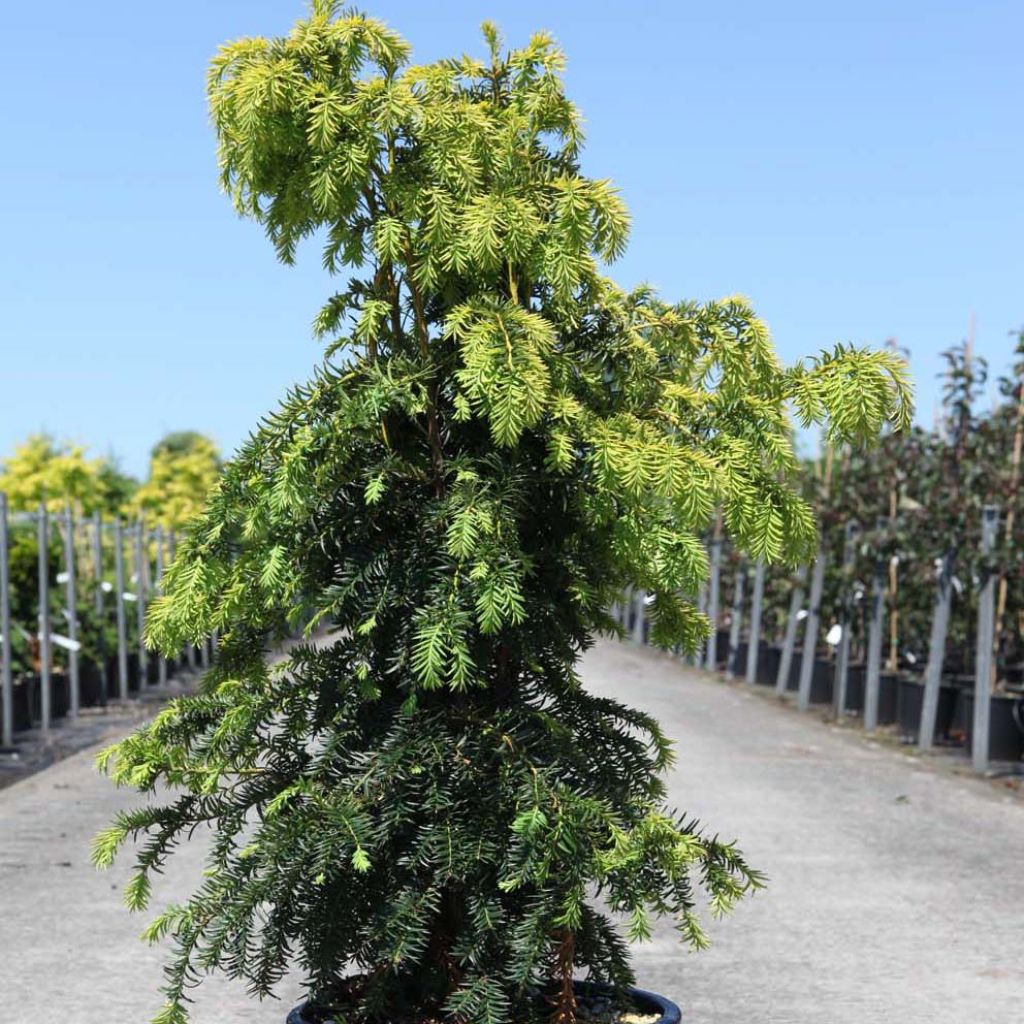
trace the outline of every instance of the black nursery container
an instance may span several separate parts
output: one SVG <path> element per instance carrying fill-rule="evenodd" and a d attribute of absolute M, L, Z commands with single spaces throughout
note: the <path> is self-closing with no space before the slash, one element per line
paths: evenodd
<path fill-rule="evenodd" d="M 646 1016 L 658 1015 L 656 1020 L 651 1024 L 681 1024 L 681 1011 L 675 1003 L 657 994 L 638 989 L 630 989 L 629 994 L 634 1007 L 634 1012 Z M 291 1010 L 285 1024 L 341 1024 L 342 1016 L 318 1011 L 309 1003 L 305 1003 Z M 575 982 L 576 998 L 581 1001 L 599 1001 L 605 1006 L 603 1011 L 594 1011 L 594 1016 L 597 1020 L 607 1016 L 611 1006 L 610 1001 L 600 987 L 584 982 Z"/>
<path fill-rule="evenodd" d="M 916 679 L 902 678 L 899 682 L 898 709 L 898 722 L 901 734 L 915 742 L 918 740 L 924 693 L 924 683 Z M 935 728 L 935 739 L 944 741 L 948 739 L 954 722 L 960 692 L 959 688 L 946 684 L 940 685 Z"/>
<path fill-rule="evenodd" d="M 33 709 L 31 677 L 22 676 L 13 680 L 12 690 L 13 694 L 13 732 L 20 732 L 31 728 L 33 723 Z"/>
<path fill-rule="evenodd" d="M 829 659 L 815 658 L 811 681 L 809 701 L 812 704 L 831 704 L 833 700 L 835 677 L 835 663 Z"/>
<path fill-rule="evenodd" d="M 845 711 L 849 712 L 862 713 L 864 708 L 866 675 L 866 666 L 862 664 L 851 664 L 848 668 L 847 676 L 846 703 Z"/>
<path fill-rule="evenodd" d="M 99 666 L 92 659 L 86 658 L 81 660 L 79 667 L 79 681 L 80 707 L 92 707 L 101 705 L 105 703 L 105 695 L 103 691 L 103 682 Z"/>
<path fill-rule="evenodd" d="M 989 738 L 989 759 L 996 761 L 1019 762 L 1024 756 L 1024 696 L 997 695 L 991 698 Z M 973 748 L 973 734 L 974 692 L 964 692 L 961 697 L 965 717 L 967 750 L 971 752 Z"/>
<path fill-rule="evenodd" d="M 781 647 L 774 645 L 766 645 L 762 644 L 759 651 L 756 679 L 756 684 L 773 687 L 776 683 L 781 660 Z"/>

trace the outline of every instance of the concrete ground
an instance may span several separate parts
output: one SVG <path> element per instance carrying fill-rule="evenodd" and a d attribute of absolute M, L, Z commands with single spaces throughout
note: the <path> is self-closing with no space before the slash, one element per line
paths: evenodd
<path fill-rule="evenodd" d="M 668 925 L 636 953 L 639 983 L 676 999 L 691 1024 L 1016 1024 L 1024 1020 L 1024 800 L 994 785 L 956 776 L 937 765 L 796 713 L 757 693 L 687 670 L 657 651 L 603 642 L 584 659 L 583 676 L 589 687 L 652 710 L 678 742 L 679 763 L 670 780 L 672 801 L 727 837 L 736 836 L 751 862 L 770 876 L 770 887 L 710 929 L 714 946 L 702 955 L 681 951 Z M 122 909 L 119 896 L 127 871 L 95 872 L 88 862 L 88 839 L 114 812 L 136 800 L 91 772 L 91 752 L 82 752 L 0 792 L 0 1023 L 143 1024 L 158 1006 L 161 954 L 136 941 L 143 922 Z M 282 986 L 281 1003 L 251 1003 L 239 987 L 214 977 L 197 992 L 195 1024 L 280 1024 L 299 991 L 297 980 Z M 157 901 L 183 896 L 201 871 L 201 844 L 181 849 L 156 895 Z"/>

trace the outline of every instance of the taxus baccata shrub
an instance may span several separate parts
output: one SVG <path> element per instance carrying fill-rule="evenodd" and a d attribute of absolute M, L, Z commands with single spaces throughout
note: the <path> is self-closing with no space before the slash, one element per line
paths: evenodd
<path fill-rule="evenodd" d="M 613 185 L 582 173 L 580 115 L 562 90 L 563 55 L 545 34 L 510 52 L 485 25 L 486 55 L 412 65 L 408 44 L 380 22 L 319 1 L 287 38 L 236 41 L 215 56 L 208 83 L 225 187 L 240 212 L 262 224 L 282 261 L 290 264 L 307 238 L 322 246 L 324 267 L 348 279 L 315 318 L 328 355 L 313 380 L 293 391 L 226 466 L 220 487 L 192 528 L 149 618 L 149 641 L 167 651 L 218 630 L 219 654 L 198 695 L 176 699 L 148 726 L 104 755 L 117 781 L 161 798 L 121 817 L 96 842 L 96 861 L 105 865 L 126 838 L 141 843 L 126 901 L 134 910 L 146 906 L 151 878 L 177 843 L 211 831 L 208 872 L 189 901 L 165 909 L 146 934 L 172 943 L 161 1024 L 186 1021 L 188 986 L 216 968 L 267 994 L 293 963 L 321 1002 L 345 996 L 346 1019 L 509 1021 L 534 1015 L 537 991 L 552 983 L 554 1017 L 571 1020 L 573 971 L 624 986 L 631 978 L 626 940 L 646 938 L 654 914 L 674 918 L 685 944 L 704 946 L 697 892 L 719 913 L 761 883 L 737 850 L 662 802 L 671 745 L 648 714 L 586 691 L 576 665 L 596 634 L 614 629 L 607 611 L 628 584 L 650 592 L 655 641 L 692 649 L 708 630 L 692 599 L 707 569 L 701 532 L 719 507 L 731 538 L 755 557 L 802 559 L 814 547 L 813 515 L 786 483 L 794 468 L 788 403 L 804 423 L 824 422 L 834 441 L 860 441 L 909 416 L 903 365 L 889 354 L 841 347 L 788 370 L 779 365 L 766 328 L 743 299 L 670 303 L 647 289 L 622 291 L 603 271 L 626 247 L 628 215 Z M 278 640 L 327 626 L 325 642 L 302 644 L 272 667 L 265 654 Z M 606 913 L 625 915 L 624 938 Z"/>

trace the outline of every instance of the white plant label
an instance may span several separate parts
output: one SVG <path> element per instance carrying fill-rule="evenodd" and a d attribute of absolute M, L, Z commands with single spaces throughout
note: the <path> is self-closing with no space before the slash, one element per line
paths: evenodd
<path fill-rule="evenodd" d="M 71 639 L 60 634 L 50 633 L 50 640 L 58 646 L 72 652 L 76 652 L 80 650 L 82 645 L 79 641 Z"/>
<path fill-rule="evenodd" d="M 842 626 L 837 623 L 831 627 L 826 635 L 826 642 L 831 646 L 837 646 L 842 638 Z"/>

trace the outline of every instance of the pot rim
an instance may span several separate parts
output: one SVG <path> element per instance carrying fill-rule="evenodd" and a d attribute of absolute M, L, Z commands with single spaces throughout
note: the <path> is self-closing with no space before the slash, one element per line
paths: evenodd
<path fill-rule="evenodd" d="M 674 1002 L 656 993 L 631 986 L 628 991 L 632 999 L 642 1008 L 649 1008 L 651 1012 L 657 1012 L 661 1015 L 657 1024 L 681 1024 L 681 1010 Z M 292 1009 L 287 1018 L 286 1024 L 311 1024 L 303 1012 L 311 1005 L 308 1001 Z M 579 991 L 598 990 L 609 987 L 586 981 L 577 981 L 574 987 Z"/>

